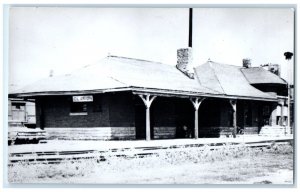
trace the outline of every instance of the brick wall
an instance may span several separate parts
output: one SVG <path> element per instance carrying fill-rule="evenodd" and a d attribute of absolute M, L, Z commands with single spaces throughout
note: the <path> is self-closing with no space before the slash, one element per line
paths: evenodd
<path fill-rule="evenodd" d="M 55 128 L 63 130 L 70 128 L 81 128 L 80 132 L 88 130 L 99 138 L 102 137 L 114 139 L 124 139 L 128 138 L 133 139 L 133 135 L 140 139 L 145 139 L 145 109 L 144 105 L 139 97 L 135 96 L 128 92 L 110 93 L 93 95 L 93 102 L 88 103 L 87 110 L 87 115 L 70 115 L 70 106 L 72 102 L 72 96 L 49 96 L 36 98 L 36 111 L 37 127 L 41 127 L 41 124 L 44 124 L 45 128 L 51 128 L 55 134 L 57 134 Z M 179 127 L 185 125 L 194 130 L 194 109 L 191 103 L 188 99 L 158 97 L 153 102 L 150 110 L 151 122 L 151 133 L 152 138 L 177 138 L 176 133 Z M 232 110 L 228 100 L 222 99 L 207 99 L 200 105 L 199 112 L 199 137 L 217 137 L 221 134 L 226 133 L 232 129 Z M 246 127 L 249 132 L 258 132 L 258 122 L 261 118 L 259 112 L 263 103 L 259 104 L 255 102 L 245 101 L 238 101 L 237 106 L 237 126 L 244 125 L 244 105 L 251 103 L 252 112 L 252 125 Z M 110 136 L 106 136 L 100 133 L 95 133 L 88 128 L 97 128 L 97 131 L 101 131 L 102 128 L 109 132 Z M 42 122 L 40 117 L 43 112 L 44 116 L 44 122 Z"/>
<path fill-rule="evenodd" d="M 133 135 L 135 135 L 135 121 L 134 114 L 135 116 L 134 106 L 132 103 L 132 94 L 128 93 L 120 93 L 112 94 L 97 94 L 93 95 L 93 102 L 87 102 L 87 115 L 71 115 L 70 112 L 72 100 L 72 96 L 54 96 L 40 97 L 36 99 L 37 126 L 40 127 L 44 125 L 45 129 L 51 131 L 52 136 L 60 133 L 56 132 L 59 130 L 61 134 L 68 135 L 79 131 L 68 131 L 68 128 L 73 130 L 77 128 L 81 131 L 88 130 L 91 134 L 98 135 L 97 138 L 104 137 L 114 139 L 126 139 L 127 135 L 129 139 L 133 139 Z M 110 137 L 102 136 L 101 130 L 106 133 L 109 130 Z M 41 115 L 43 112 L 44 119 L 41 119 Z M 94 128 L 96 132 L 95 132 L 88 128 Z M 74 135 L 69 137 L 75 138 L 78 137 Z M 81 133 L 76 135 L 82 135 Z M 87 136 L 83 138 L 88 138 Z"/>
<path fill-rule="evenodd" d="M 47 139 L 52 140 L 131 140 L 136 139 L 135 128 L 136 127 L 91 127 L 93 128 L 85 127 L 79 127 L 73 128 L 67 127 L 69 128 L 45 128 L 47 135 Z"/>
<path fill-rule="evenodd" d="M 37 99 L 37 126 L 39 126 L 41 122 L 40 114 L 41 114 L 43 110 L 44 116 L 44 127 L 53 127 L 51 128 L 60 127 L 110 127 L 109 120 L 109 107 L 108 102 L 109 98 L 105 95 L 94 95 L 93 100 L 95 102 L 87 102 L 87 115 L 70 115 L 70 109 L 72 101 L 72 96 L 51 96 Z M 101 110 L 96 111 L 95 109 L 96 105 L 101 105 Z"/>

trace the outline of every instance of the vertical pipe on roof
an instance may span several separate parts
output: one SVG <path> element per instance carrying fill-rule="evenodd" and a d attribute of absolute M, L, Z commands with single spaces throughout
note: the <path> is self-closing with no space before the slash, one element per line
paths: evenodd
<path fill-rule="evenodd" d="M 188 46 L 191 47 L 192 47 L 192 37 L 193 23 L 193 8 L 189 8 L 189 39 Z"/>

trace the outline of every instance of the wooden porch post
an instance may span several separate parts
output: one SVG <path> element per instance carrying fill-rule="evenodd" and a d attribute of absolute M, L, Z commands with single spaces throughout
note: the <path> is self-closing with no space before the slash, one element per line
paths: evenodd
<path fill-rule="evenodd" d="M 199 129 L 198 122 L 198 110 L 200 106 L 201 102 L 206 98 L 196 98 L 193 100 L 192 98 L 190 99 L 194 107 L 195 111 L 195 116 L 194 127 L 194 131 L 195 139 L 198 139 L 198 127 Z"/>
<path fill-rule="evenodd" d="M 151 98 L 149 94 L 145 95 L 139 95 L 139 96 L 143 101 L 146 107 L 146 139 L 147 141 L 151 140 L 151 136 L 150 123 L 150 107 L 153 101 L 156 97 L 157 96 L 152 96 Z"/>
<path fill-rule="evenodd" d="M 236 110 L 236 105 L 237 101 L 235 100 L 230 100 L 230 103 L 232 107 L 233 111 L 233 129 L 234 127 L 233 133 L 233 137 L 236 138 L 237 130 L 237 119 L 236 115 L 237 117 Z"/>
<path fill-rule="evenodd" d="M 284 126 L 284 104 L 282 104 L 281 107 L 281 126 Z"/>
<path fill-rule="evenodd" d="M 280 99 L 279 104 L 281 108 L 280 113 L 279 125 L 282 126 L 283 126 L 284 118 L 284 100 L 281 100 Z"/>
<path fill-rule="evenodd" d="M 44 117 L 44 102 L 45 102 L 43 98 L 40 98 L 38 101 L 38 102 L 35 107 L 36 107 L 36 112 L 38 111 L 37 108 L 38 104 L 39 106 L 39 125 L 42 130 L 44 130 L 45 126 Z"/>

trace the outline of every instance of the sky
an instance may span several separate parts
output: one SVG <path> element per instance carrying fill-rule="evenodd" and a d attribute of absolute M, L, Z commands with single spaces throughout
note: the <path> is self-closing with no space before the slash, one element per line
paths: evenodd
<path fill-rule="evenodd" d="M 160 62 L 176 66 L 177 52 L 178 48 L 188 47 L 188 20 L 189 12 L 188 8 L 98 8 L 36 7 L 11 7 L 9 14 L 9 79 L 10 89 L 16 89 L 49 76 L 51 69 L 54 76 L 69 73 L 86 65 L 95 63 L 108 55 L 116 55 Z M 282 77 L 286 79 L 288 70 L 292 72 L 293 62 L 288 63 L 282 54 L 287 51 L 294 52 L 294 10 L 287 8 L 194 8 L 193 25 L 193 65 L 197 66 L 204 63 L 209 59 L 216 62 L 242 66 L 242 58 L 250 58 L 253 66 L 269 63 L 276 63 L 281 65 Z"/>

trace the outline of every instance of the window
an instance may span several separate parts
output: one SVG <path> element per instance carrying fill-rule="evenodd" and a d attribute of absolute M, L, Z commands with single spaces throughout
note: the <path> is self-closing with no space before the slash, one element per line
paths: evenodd
<path fill-rule="evenodd" d="M 70 111 L 70 115 L 87 115 L 87 103 L 80 103 L 72 102 L 71 104 Z"/>
<path fill-rule="evenodd" d="M 16 109 L 21 109 L 21 106 L 18 104 L 15 105 Z"/>
<path fill-rule="evenodd" d="M 85 103 L 72 103 L 71 108 L 71 112 L 75 112 L 73 113 L 80 112 L 87 112 L 87 104 Z"/>
<path fill-rule="evenodd" d="M 23 109 L 24 109 L 25 104 L 23 103 L 12 103 L 12 106 L 14 106 L 14 109 L 20 109 L 18 110 Z"/>
<path fill-rule="evenodd" d="M 276 121 L 277 125 L 286 126 L 287 124 L 287 118 L 285 115 L 282 119 L 281 116 L 277 116 Z"/>
<path fill-rule="evenodd" d="M 80 95 L 78 96 L 72 96 L 72 99 L 70 107 L 70 115 L 87 115 L 88 109 L 88 103 L 93 103 L 93 96 L 91 95 Z"/>

